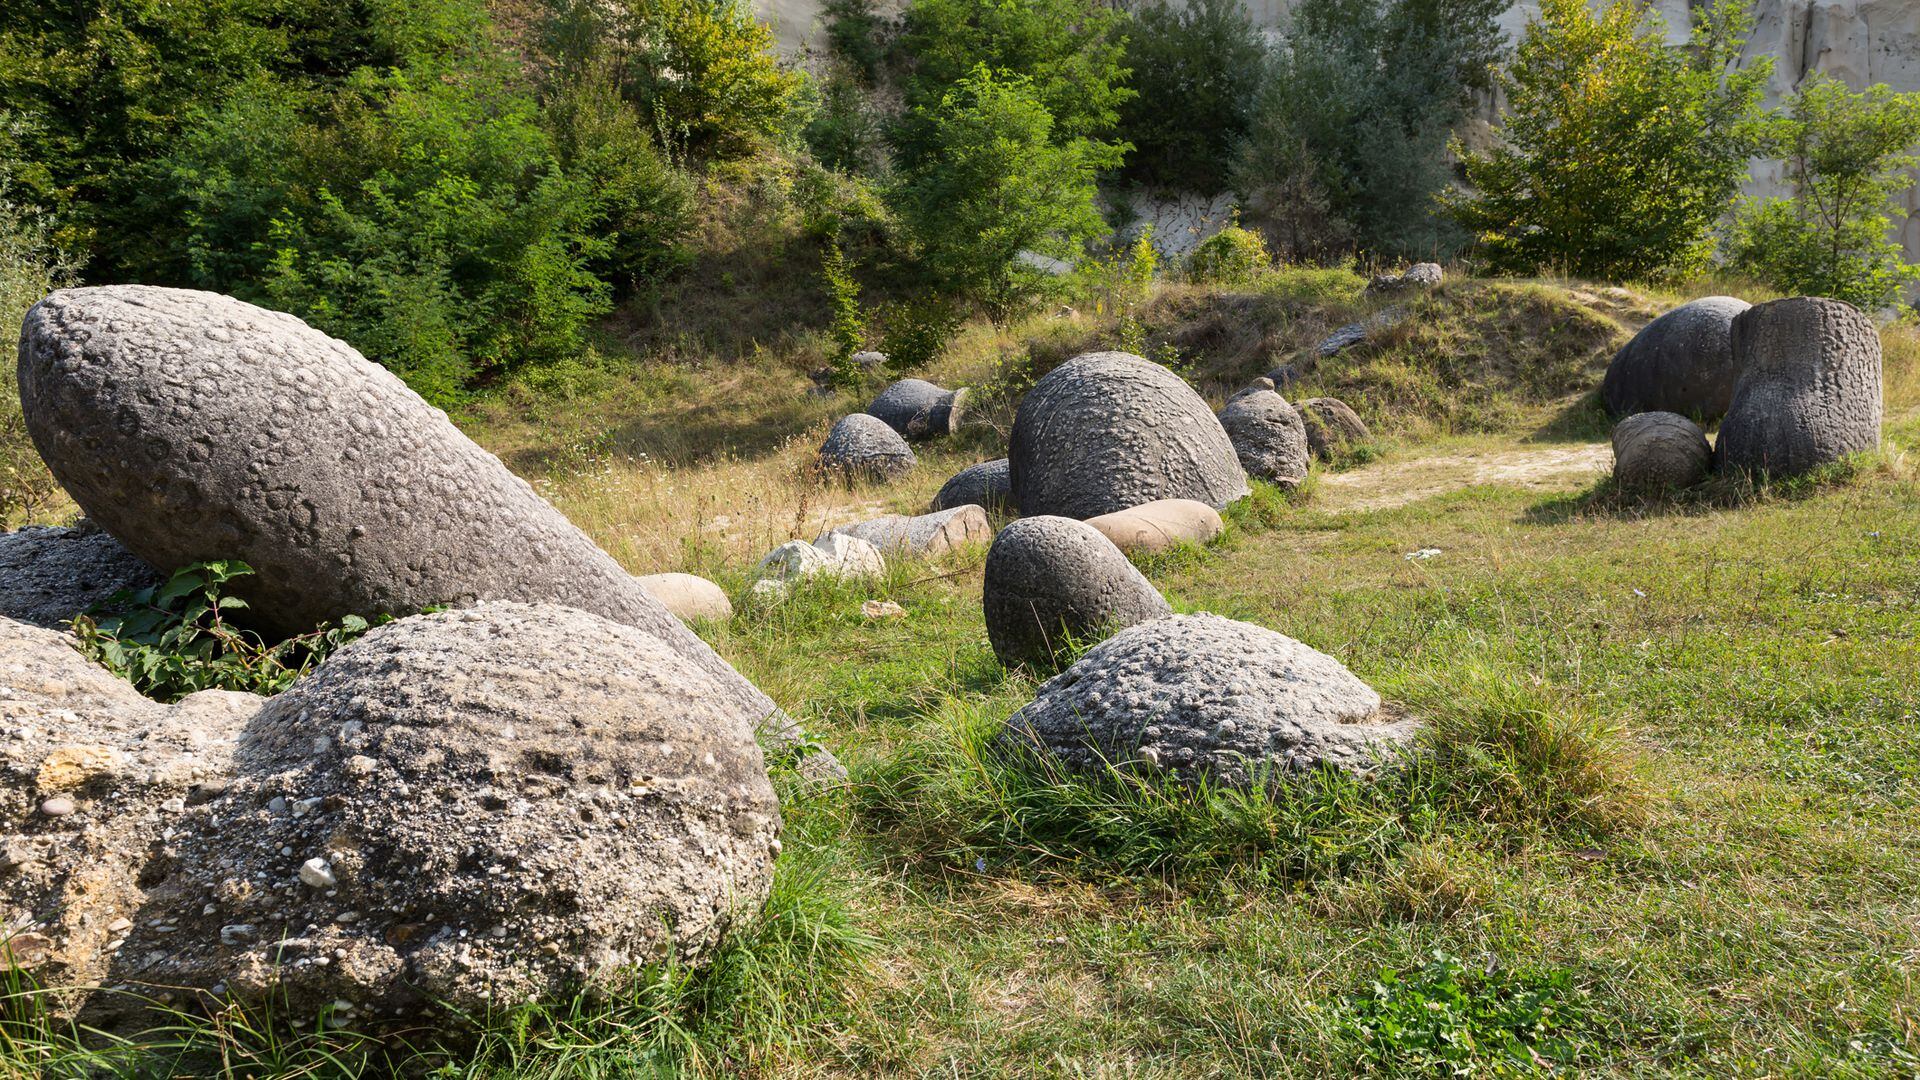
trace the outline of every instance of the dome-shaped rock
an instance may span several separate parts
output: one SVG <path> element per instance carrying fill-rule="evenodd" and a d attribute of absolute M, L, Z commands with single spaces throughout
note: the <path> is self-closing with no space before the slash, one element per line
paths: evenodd
<path fill-rule="evenodd" d="M 1204 776 L 1234 786 L 1324 767 L 1363 774 L 1389 758 L 1412 738 L 1418 725 L 1384 715 L 1380 696 L 1332 657 L 1263 627 L 1210 615 L 1162 618 L 1119 632 L 1042 686 L 1034 701 L 1011 716 L 1002 740 L 1042 750 L 1078 770 L 1095 773 L 1110 765 L 1157 768 L 1191 780 Z"/>
<path fill-rule="evenodd" d="M 731 618 L 733 613 L 731 602 L 725 590 L 711 580 L 688 573 L 663 573 L 639 576 L 640 585 L 673 614 L 685 622 L 700 619 L 723 621 Z"/>
<path fill-rule="evenodd" d="M 1615 460 L 1614 475 L 1616 485 L 1625 490 L 1653 491 L 1688 487 L 1705 480 L 1711 470 L 1712 454 L 1703 430 L 1690 419 L 1672 412 L 1644 412 L 1628 416 L 1614 427 L 1611 438 Z"/>
<path fill-rule="evenodd" d="M 1734 297 L 1712 296 L 1690 302 L 1656 318 L 1640 330 L 1611 360 L 1602 384 L 1602 396 L 1608 410 L 1614 417 L 1654 411 L 1673 412 L 1708 423 L 1721 418 L 1729 406 L 1739 369 L 1732 347 L 1732 323 L 1750 304 Z"/>
<path fill-rule="evenodd" d="M 977 505 L 991 512 L 1010 513 L 1017 509 L 1012 501 L 1008 459 L 1002 458 L 969 466 L 952 476 L 943 486 L 932 501 L 930 509 L 936 511 L 967 505 Z"/>
<path fill-rule="evenodd" d="M 842 418 L 834 425 L 821 448 L 819 457 L 822 467 L 829 472 L 851 479 L 887 480 L 896 478 L 912 470 L 917 463 L 915 455 L 902 436 L 880 419 L 865 413 L 855 413 Z"/>
<path fill-rule="evenodd" d="M 1716 445 L 1717 460 L 1724 467 L 1785 477 L 1798 475 L 1848 455 L 1878 447 L 1883 413 L 1881 344 L 1873 322 L 1853 306 L 1831 298 L 1797 297 L 1763 303 L 1741 314 L 1734 322 L 1733 339 L 1740 375 Z"/>
<path fill-rule="evenodd" d="M 1014 497 L 1024 514 L 1087 518 L 1162 499 L 1195 499 L 1218 509 L 1248 494 L 1245 477 L 1226 432 L 1205 403 L 1181 378 L 1165 368 L 1128 353 L 1103 352 L 1077 356 L 1046 375 L 1028 392 L 1017 410 L 1009 451 L 1010 476 Z"/>
<path fill-rule="evenodd" d="M 1171 609 L 1163 597 L 1110 540 L 1085 522 L 1054 516 L 1020 518 L 1001 531 L 989 552 L 984 572 L 983 609 L 990 642 L 997 657 L 1007 667 L 1026 665 L 1040 671 L 1053 671 L 1062 652 L 1075 642 L 1083 643 L 1115 629 L 1169 614 Z"/>
<path fill-rule="evenodd" d="M 1296 488 L 1308 475 L 1310 453 L 1304 424 L 1297 410 L 1275 391 L 1271 382 L 1263 379 L 1264 384 L 1236 394 L 1221 411 L 1220 418 L 1245 473 L 1287 489 Z"/>

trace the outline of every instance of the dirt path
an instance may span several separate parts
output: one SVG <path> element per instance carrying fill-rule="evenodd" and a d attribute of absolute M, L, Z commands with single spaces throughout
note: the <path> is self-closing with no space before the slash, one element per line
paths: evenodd
<path fill-rule="evenodd" d="M 1324 476 L 1317 488 L 1315 506 L 1337 511 L 1390 509 L 1466 487 L 1488 484 L 1506 484 L 1532 490 L 1566 490 L 1582 486 L 1611 467 L 1611 450 L 1607 443 L 1549 445 L 1535 448 L 1476 451 L 1384 463 Z"/>

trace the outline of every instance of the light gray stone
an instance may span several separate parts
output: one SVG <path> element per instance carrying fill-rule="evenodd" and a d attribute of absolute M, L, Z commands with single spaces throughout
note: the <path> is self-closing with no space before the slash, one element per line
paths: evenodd
<path fill-rule="evenodd" d="M 943 486 L 932 501 L 930 510 L 939 511 L 967 505 L 978 505 L 990 512 L 1006 514 L 1018 511 L 1012 499 L 1008 459 L 1001 458 L 969 466 L 955 474 Z"/>
<path fill-rule="evenodd" d="M 1308 476 L 1310 453 L 1304 424 L 1297 410 L 1275 391 L 1270 380 L 1262 379 L 1266 385 L 1236 394 L 1221 411 L 1220 418 L 1246 474 L 1288 489 L 1298 487 Z"/>
<path fill-rule="evenodd" d="M 834 528 L 829 532 L 858 538 L 871 543 L 885 556 L 936 557 L 968 546 L 989 542 L 993 536 L 993 528 L 984 509 L 976 505 L 965 505 L 917 516 L 892 515 Z"/>
<path fill-rule="evenodd" d="M 1220 508 L 1248 494 L 1245 477 L 1226 432 L 1206 404 L 1182 379 L 1162 366 L 1125 352 L 1082 354 L 1048 373 L 1028 392 L 1017 410 L 1009 451 L 1010 483 L 1022 513 L 1087 518 L 1161 499 L 1187 497 Z"/>
<path fill-rule="evenodd" d="M 1370 294 L 1392 294 L 1436 288 L 1443 282 L 1443 270 L 1437 263 L 1424 262 L 1415 264 L 1407 270 L 1399 274 L 1374 275 L 1369 281 L 1366 292 Z"/>
<path fill-rule="evenodd" d="M 1740 375 L 1716 444 L 1716 456 L 1723 467 L 1784 477 L 1798 475 L 1848 455 L 1878 447 L 1883 414 L 1881 345 L 1873 321 L 1846 302 L 1823 298 L 1797 297 L 1760 304 L 1739 315 L 1733 323 L 1733 346 Z"/>
<path fill-rule="evenodd" d="M 1690 487 L 1706 479 L 1711 470 L 1712 453 L 1703 430 L 1690 419 L 1672 412 L 1642 412 L 1624 418 L 1613 429 L 1611 441 L 1615 459 L 1614 476 L 1617 487 L 1631 491 L 1652 491 Z"/>
<path fill-rule="evenodd" d="M 1404 317 L 1405 311 L 1397 306 L 1384 309 L 1361 321 L 1340 327 L 1318 344 L 1317 351 L 1320 358 L 1330 358 L 1355 347 L 1371 342 L 1376 334 L 1395 327 Z"/>
<path fill-rule="evenodd" d="M 1372 433 L 1353 409 L 1340 399 L 1328 397 L 1317 397 L 1303 400 L 1297 404 L 1296 411 L 1303 425 L 1308 446 L 1313 455 L 1323 461 L 1330 460 L 1343 450 L 1370 441 Z"/>
<path fill-rule="evenodd" d="M 1366 774 L 1396 756 L 1416 734 L 1417 724 L 1385 714 L 1380 696 L 1333 658 L 1264 627 L 1208 615 L 1161 618 L 1119 632 L 1042 686 L 1033 702 L 1011 716 L 1002 740 L 1043 751 L 1079 771 L 1098 772 L 1110 766 L 1162 770 L 1186 779 L 1206 778 L 1237 786 L 1323 768 Z"/>
<path fill-rule="evenodd" d="M 865 413 L 855 413 L 842 418 L 832 428 L 820 450 L 819 460 L 823 470 L 847 479 L 888 480 L 904 475 L 915 467 L 917 460 L 904 438 L 881 420 Z"/>
<path fill-rule="evenodd" d="M 965 388 L 949 391 L 925 380 L 910 378 L 896 381 L 880 392 L 866 408 L 867 414 L 879 419 L 908 440 L 917 441 L 946 437 L 958 430 L 964 418 L 967 392 Z"/>
<path fill-rule="evenodd" d="M 1710 423 L 1725 415 L 1740 371 L 1732 347 L 1733 320 L 1751 306 L 1746 301 L 1727 296 L 1712 296 L 1689 302 L 1658 317 L 1641 329 L 1611 360 L 1602 384 L 1602 397 L 1609 412 L 1617 417 L 1644 412 L 1669 412 Z"/>
<path fill-rule="evenodd" d="M 885 572 L 885 560 L 877 547 L 865 539 L 840 533 L 828 533 L 812 543 L 801 540 L 790 541 L 779 546 L 762 559 L 757 568 L 762 580 L 789 582 L 817 575 L 840 577 L 877 577 Z"/>
<path fill-rule="evenodd" d="M 160 575 L 110 535 L 85 521 L 71 528 L 30 526 L 16 532 L 0 534 L 0 616 L 44 627 L 61 627 L 76 615 L 107 604 L 116 593 L 149 587 L 161 581 Z"/>
<path fill-rule="evenodd" d="M 991 646 L 1006 667 L 1027 666 L 1040 671 L 1056 670 L 1059 657 L 1074 643 L 1084 644 L 1118 628 L 1170 614 L 1171 608 L 1158 591 L 1108 538 L 1086 522 L 1055 516 L 1038 516 L 1017 520 L 1001 531 L 989 552 L 984 573 L 983 612 Z"/>

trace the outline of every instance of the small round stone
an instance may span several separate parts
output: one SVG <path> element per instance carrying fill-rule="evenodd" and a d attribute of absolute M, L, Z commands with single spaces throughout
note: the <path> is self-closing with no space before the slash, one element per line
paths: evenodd
<path fill-rule="evenodd" d="M 76 805 L 71 799 L 64 797 L 54 797 L 41 802 L 40 810 L 45 816 L 55 818 L 63 817 L 73 814 L 76 810 Z"/>

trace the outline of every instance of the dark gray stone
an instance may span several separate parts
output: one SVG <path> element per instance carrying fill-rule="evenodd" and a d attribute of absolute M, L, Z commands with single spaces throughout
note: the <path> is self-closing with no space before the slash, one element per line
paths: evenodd
<path fill-rule="evenodd" d="M 1304 425 L 1298 412 L 1279 394 L 1273 390 L 1271 381 L 1263 379 L 1264 384 L 1236 394 L 1220 413 L 1220 420 L 1247 474 L 1289 489 L 1296 487 L 1308 476 L 1310 453 Z"/>
<path fill-rule="evenodd" d="M 1328 397 L 1307 398 L 1297 403 L 1296 410 L 1303 425 L 1308 446 L 1313 455 L 1323 461 L 1329 460 L 1345 449 L 1371 440 L 1370 430 L 1350 406 L 1339 399 Z"/>
<path fill-rule="evenodd" d="M 1625 490 L 1644 491 L 1685 488 L 1703 481 L 1711 471 L 1712 453 L 1703 430 L 1690 419 L 1672 412 L 1643 412 L 1626 417 L 1614 427 L 1611 439 L 1615 460 L 1614 476 L 1616 485 Z"/>
<path fill-rule="evenodd" d="M 822 467 L 829 472 L 850 479 L 889 480 L 904 475 L 916 466 L 918 460 L 901 435 L 878 418 L 864 413 L 845 416 L 835 424 L 821 448 L 819 458 Z"/>
<path fill-rule="evenodd" d="M 1172 610 L 1160 593 L 1107 537 L 1085 522 L 1054 516 L 1021 518 L 1002 530 L 989 551 L 984 574 L 983 609 L 990 642 L 998 659 L 1008 667 L 1027 666 L 1040 671 L 1055 671 L 1061 654 L 1070 644 L 1086 642 L 1125 626 L 1167 615 Z"/>
<path fill-rule="evenodd" d="M 1326 767 L 1363 775 L 1398 756 L 1413 738 L 1419 725 L 1384 713 L 1380 696 L 1333 658 L 1264 627 L 1210 615 L 1178 615 L 1119 631 L 1041 687 L 1034 701 L 1011 716 L 1001 740 L 1037 749 L 1081 772 L 1100 772 L 1111 766 L 1164 771 L 1191 781 L 1202 777 L 1237 786 Z"/>
<path fill-rule="evenodd" d="M 1733 346 L 1740 375 L 1715 450 L 1722 467 L 1782 477 L 1798 475 L 1851 454 L 1877 448 L 1883 415 L 1881 343 L 1873 321 L 1854 307 L 1836 299 L 1797 297 L 1760 304 L 1737 316 L 1733 326 Z"/>
<path fill-rule="evenodd" d="M 867 407 L 866 413 L 879 419 L 907 439 L 917 441 L 946 437 L 958 430 L 964 417 L 967 389 L 949 391 L 923 380 L 910 378 L 896 381 L 881 391 Z"/>
<path fill-rule="evenodd" d="M 1103 352 L 1078 356 L 1045 375 L 1022 400 L 1016 415 L 1009 451 L 1010 480 L 1015 498 L 1023 513 L 1087 518 L 1163 499 L 1193 499 L 1219 509 L 1248 494 L 1245 478 L 1225 430 L 1202 399 L 1182 380 L 1164 367 L 1127 353 Z"/>
<path fill-rule="evenodd" d="M 17 532 L 0 534 L 0 615 L 42 627 L 60 628 L 78 614 L 106 605 L 116 593 L 149 587 L 161 581 L 161 575 L 126 549 L 119 541 L 85 520 L 72 528 L 30 526 Z"/>
<path fill-rule="evenodd" d="M 1012 501 L 1008 459 L 1001 458 L 967 467 L 950 478 L 931 501 L 930 509 L 935 511 L 951 509 L 966 505 L 976 505 L 995 513 L 1014 513 L 1018 508 Z"/>
<path fill-rule="evenodd" d="M 1714 296 L 1696 300 L 1666 313 L 1646 325 L 1611 360 L 1602 384 L 1602 398 L 1613 416 L 1659 411 L 1675 413 L 1709 423 L 1725 415 L 1740 370 L 1732 349 L 1732 323 L 1750 304 L 1734 297 Z"/>

